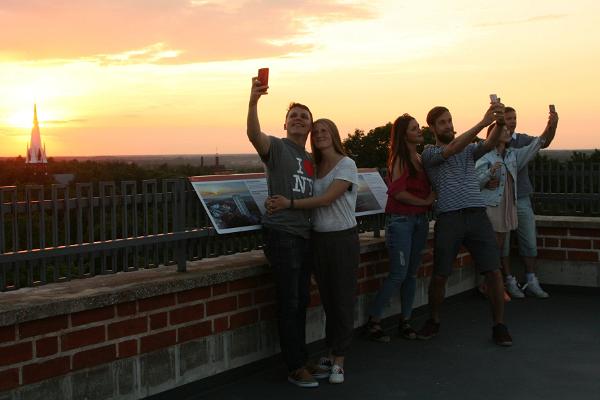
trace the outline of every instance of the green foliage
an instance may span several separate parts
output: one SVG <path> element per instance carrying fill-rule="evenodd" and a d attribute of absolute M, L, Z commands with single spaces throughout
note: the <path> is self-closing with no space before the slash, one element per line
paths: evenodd
<path fill-rule="evenodd" d="M 353 158 L 359 168 L 369 168 L 373 167 L 382 168 L 386 166 L 392 123 L 387 123 L 386 125 L 375 128 L 365 134 L 363 130 L 356 129 L 354 133 L 349 135 L 343 142 L 344 147 L 350 157 Z"/>
<path fill-rule="evenodd" d="M 573 152 L 570 159 L 571 162 L 600 162 L 600 150 L 596 149 L 595 149 L 593 153 L 590 155 L 588 155 L 584 153 L 576 151 L 573 151 Z"/>

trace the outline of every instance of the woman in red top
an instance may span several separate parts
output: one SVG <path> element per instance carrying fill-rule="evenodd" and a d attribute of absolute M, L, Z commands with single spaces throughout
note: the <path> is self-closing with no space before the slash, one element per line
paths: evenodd
<path fill-rule="evenodd" d="M 415 294 L 417 270 L 421 263 L 421 253 L 426 243 L 429 230 L 429 224 L 426 214 L 435 198 L 435 193 L 431 191 L 431 186 L 422 165 L 420 156 L 417 152 L 417 145 L 423 144 L 424 138 L 418 123 L 412 116 L 405 114 L 396 119 L 392 127 L 387 169 L 388 185 L 386 211 L 388 218 L 386 226 L 386 244 L 390 260 L 390 271 L 370 308 L 366 331 L 369 337 L 376 341 L 387 342 L 391 339 L 383 332 L 380 323 L 384 307 L 396 290 L 400 287 L 401 297 L 401 312 L 399 324 L 399 334 L 406 339 L 416 339 L 416 333 L 409 323 Z"/>

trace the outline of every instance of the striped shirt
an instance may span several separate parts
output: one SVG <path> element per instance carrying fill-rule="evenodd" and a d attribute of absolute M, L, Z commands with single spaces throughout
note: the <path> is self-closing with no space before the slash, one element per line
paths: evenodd
<path fill-rule="evenodd" d="M 482 142 L 470 144 L 461 152 L 451 156 L 446 159 L 442 156 L 443 146 L 427 146 L 422 153 L 422 161 L 433 188 L 437 193 L 436 214 L 474 207 L 485 207 L 475 169 L 475 161 L 486 153 Z"/>

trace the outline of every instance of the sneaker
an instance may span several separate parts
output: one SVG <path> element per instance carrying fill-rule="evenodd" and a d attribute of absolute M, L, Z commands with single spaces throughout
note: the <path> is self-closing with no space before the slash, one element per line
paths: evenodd
<path fill-rule="evenodd" d="M 307 365 L 306 368 L 313 378 L 318 379 L 324 379 L 329 377 L 330 371 L 327 369 L 321 368 L 320 365 Z"/>
<path fill-rule="evenodd" d="M 344 369 L 338 365 L 334 364 L 331 370 L 331 373 L 329 377 L 329 382 L 333 384 L 339 384 L 344 382 Z"/>
<path fill-rule="evenodd" d="M 496 344 L 500 346 L 506 346 L 504 347 L 512 346 L 513 342 L 511 337 L 505 324 L 499 323 L 493 327 L 493 339 Z"/>
<path fill-rule="evenodd" d="M 386 335 L 381 326 L 379 322 L 377 322 L 370 320 L 365 324 L 364 329 L 364 333 L 367 338 L 374 341 L 379 342 L 385 343 L 390 342 L 390 336 Z"/>
<path fill-rule="evenodd" d="M 423 326 L 419 332 L 418 330 L 416 337 L 421 340 L 428 340 L 438 334 L 440 326 L 440 323 L 436 323 L 433 319 L 428 319 Z"/>
<path fill-rule="evenodd" d="M 417 337 L 417 333 L 412 327 L 408 321 L 404 320 L 400 320 L 399 329 L 399 336 L 409 340 L 415 340 Z"/>
<path fill-rule="evenodd" d="M 514 276 L 511 276 L 506 278 L 505 287 L 511 298 L 520 299 L 524 298 L 526 296 L 520 288 L 516 279 Z"/>
<path fill-rule="evenodd" d="M 549 294 L 542 289 L 537 278 L 537 277 L 534 276 L 530 282 L 529 280 L 525 286 L 524 284 L 524 289 L 526 294 L 533 297 L 542 298 L 550 298 Z"/>
<path fill-rule="evenodd" d="M 291 372 L 288 376 L 288 381 L 296 386 L 309 388 L 310 387 L 318 387 L 319 384 L 306 368 L 300 368 Z"/>
<path fill-rule="evenodd" d="M 330 371 L 333 365 L 333 361 L 328 357 L 322 357 L 320 359 L 319 358 L 318 367 L 324 370 L 329 371 Z"/>

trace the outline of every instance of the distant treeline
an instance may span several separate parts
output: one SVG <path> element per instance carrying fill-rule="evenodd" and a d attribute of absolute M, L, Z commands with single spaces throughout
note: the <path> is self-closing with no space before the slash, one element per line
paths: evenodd
<path fill-rule="evenodd" d="M 0 160 L 0 186 L 19 186 L 27 184 L 50 184 L 55 183 L 54 174 L 71 174 L 75 177 L 70 183 L 111 181 L 115 182 L 128 181 L 140 181 L 150 179 L 164 179 L 202 175 L 210 175 L 223 170 L 226 166 L 218 168 L 211 166 L 200 166 L 188 164 L 182 165 L 170 165 L 166 163 L 157 165 L 141 165 L 119 161 L 80 161 L 76 160 L 56 161 L 50 158 L 47 165 L 47 175 L 41 174 L 33 168 L 27 166 L 22 156 L 12 159 Z M 231 173 L 263 172 L 257 168 L 237 168 Z"/>

